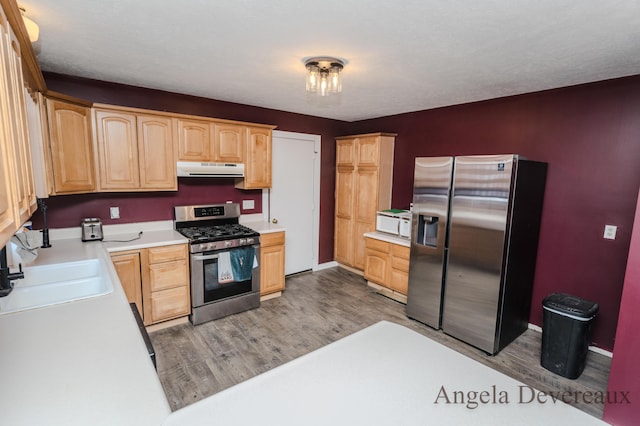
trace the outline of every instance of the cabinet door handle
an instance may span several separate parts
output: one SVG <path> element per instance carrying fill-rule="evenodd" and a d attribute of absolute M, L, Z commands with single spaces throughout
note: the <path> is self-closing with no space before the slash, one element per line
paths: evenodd
<path fill-rule="evenodd" d="M 272 218 L 272 223 L 275 224 L 279 223 L 278 222 L 278 221 L 275 217 L 273 220 Z"/>

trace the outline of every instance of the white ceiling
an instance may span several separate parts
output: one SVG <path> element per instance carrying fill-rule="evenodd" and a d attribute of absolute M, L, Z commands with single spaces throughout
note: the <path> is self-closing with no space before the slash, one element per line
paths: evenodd
<path fill-rule="evenodd" d="M 318 1 L 296 0 L 19 0 L 26 12 L 42 28 L 37 55 L 43 70 L 348 121 L 359 120 L 619 77 L 640 74 L 640 0 L 330 0 Z M 345 60 L 343 93 L 327 98 L 309 97 L 305 92 L 304 57 L 331 55 Z"/>

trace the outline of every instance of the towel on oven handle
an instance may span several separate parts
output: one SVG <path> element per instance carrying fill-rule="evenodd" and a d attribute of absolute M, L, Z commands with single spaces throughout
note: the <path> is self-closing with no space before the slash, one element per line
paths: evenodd
<path fill-rule="evenodd" d="M 243 247 L 234 249 L 229 252 L 230 254 L 231 267 L 233 275 L 238 282 L 247 281 L 251 279 L 252 275 L 252 271 L 256 262 L 255 248 L 250 246 L 248 247 Z"/>
<path fill-rule="evenodd" d="M 232 282 L 236 281 L 235 280 L 231 263 L 231 259 L 230 252 L 220 252 L 218 255 L 218 282 L 221 284 Z"/>

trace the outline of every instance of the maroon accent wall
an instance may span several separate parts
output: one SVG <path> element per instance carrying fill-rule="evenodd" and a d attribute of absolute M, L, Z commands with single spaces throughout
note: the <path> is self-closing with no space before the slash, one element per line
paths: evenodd
<path fill-rule="evenodd" d="M 531 159 L 549 163 L 530 322 L 541 326 L 542 315 L 541 300 L 552 292 L 567 292 L 599 303 L 600 309 L 593 331 L 594 344 L 609 350 L 613 348 L 615 332 L 640 176 L 640 76 L 523 95 L 393 116 L 353 123 L 350 127 L 351 133 L 382 131 L 397 132 L 394 170 L 393 207 L 407 207 L 411 201 L 414 157 L 425 156 L 517 153 Z M 619 226 L 615 241 L 602 239 L 605 223 Z"/>
<path fill-rule="evenodd" d="M 603 420 L 611 424 L 620 425 L 636 425 L 640 416 L 640 365 L 637 360 L 640 352 L 640 340 L 638 336 L 638 326 L 640 322 L 640 195 L 639 192 L 629 252 L 615 343 L 614 350 L 608 385 L 609 396 L 605 406 Z M 628 392 L 628 399 L 633 402 L 628 404 L 622 396 L 621 392 Z"/>
<path fill-rule="evenodd" d="M 214 204 L 230 201 L 240 203 L 244 200 L 254 200 L 255 208 L 251 210 L 242 210 L 242 214 L 262 213 L 262 190 L 239 190 L 234 188 L 234 180 L 230 178 L 179 178 L 178 192 L 107 193 L 67 195 L 51 197 L 45 201 L 47 206 L 47 220 L 50 228 L 59 228 L 79 226 L 81 219 L 88 217 L 100 217 L 104 224 L 117 224 L 163 220 L 174 220 L 174 214 L 173 207 L 179 205 Z M 109 219 L 109 207 L 120 207 L 120 219 Z M 42 227 L 42 215 L 39 210 L 33 216 L 34 227 L 38 229 Z"/>
<path fill-rule="evenodd" d="M 335 172 L 335 137 L 345 135 L 346 122 L 192 96 L 51 73 L 44 73 L 47 86 L 50 90 L 94 102 L 250 122 L 276 125 L 278 130 L 321 135 L 320 239 L 319 263 L 333 261 L 333 227 Z M 256 199 L 256 209 L 247 213 L 258 213 L 262 212 L 261 191 L 244 191 L 234 189 L 232 180 L 220 179 L 180 179 L 178 193 L 134 193 L 72 195 L 52 197 L 48 200 L 49 227 L 78 226 L 80 218 L 95 215 L 104 218 L 108 216 L 108 207 L 118 205 L 121 209 L 121 219 L 115 223 L 127 223 L 143 220 L 162 220 L 173 219 L 173 205 L 189 205 L 194 202 L 214 202 L 230 200 Z M 36 227 L 40 222 L 40 213 L 36 212 L 33 219 Z M 105 223 L 112 222 L 105 218 Z"/>

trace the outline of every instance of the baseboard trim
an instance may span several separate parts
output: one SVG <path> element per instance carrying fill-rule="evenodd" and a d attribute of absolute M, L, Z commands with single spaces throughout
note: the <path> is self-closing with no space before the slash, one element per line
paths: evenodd
<path fill-rule="evenodd" d="M 263 302 L 272 299 L 282 296 L 282 291 L 278 291 L 278 292 L 271 293 L 260 297 L 260 301 Z"/>
<path fill-rule="evenodd" d="M 367 285 L 373 289 L 378 293 L 384 296 L 406 305 L 407 301 L 407 296 L 370 281 L 367 281 Z"/>
<path fill-rule="evenodd" d="M 363 277 L 364 277 L 364 271 L 339 263 L 336 265 L 351 272 L 359 275 Z"/>
<path fill-rule="evenodd" d="M 535 325 L 531 323 L 528 323 L 528 328 L 540 333 L 542 332 L 542 328 L 539 326 Z"/>
<path fill-rule="evenodd" d="M 613 353 L 611 352 L 598 347 L 593 346 L 589 346 L 589 350 L 602 355 L 606 356 L 610 358 L 613 358 Z"/>
<path fill-rule="evenodd" d="M 338 262 L 334 261 L 330 261 L 325 263 L 319 264 L 312 268 L 312 269 L 314 272 L 339 266 Z"/>
<path fill-rule="evenodd" d="M 145 327 L 148 332 L 152 332 L 160 330 L 178 325 L 182 324 L 189 323 L 188 316 L 182 317 L 147 326 Z"/>

